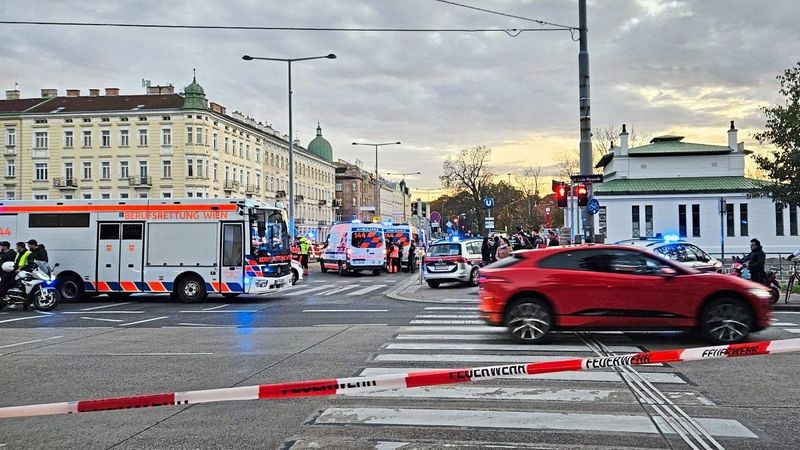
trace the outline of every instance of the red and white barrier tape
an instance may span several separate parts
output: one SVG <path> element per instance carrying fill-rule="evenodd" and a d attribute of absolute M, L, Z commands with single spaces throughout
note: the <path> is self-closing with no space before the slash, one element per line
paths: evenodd
<path fill-rule="evenodd" d="M 800 338 L 768 341 L 695 348 L 657 351 L 615 356 L 571 359 L 547 362 L 492 366 L 487 367 L 392 374 L 369 377 L 355 377 L 257 385 L 240 387 L 122 397 L 6 407 L 0 407 L 0 418 L 7 418 L 78 413 L 136 408 L 195 404 L 228 401 L 321 396 L 367 392 L 379 390 L 442 385 L 497 378 L 509 375 L 531 375 L 556 372 L 590 370 L 622 366 L 689 361 L 795 352 L 800 351 Z"/>

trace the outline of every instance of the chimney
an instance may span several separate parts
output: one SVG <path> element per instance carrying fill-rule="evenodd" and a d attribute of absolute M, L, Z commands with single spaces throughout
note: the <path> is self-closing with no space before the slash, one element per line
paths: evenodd
<path fill-rule="evenodd" d="M 170 84 L 166 86 L 159 85 L 155 86 L 147 86 L 147 95 L 159 95 L 174 94 L 174 86 Z"/>
<path fill-rule="evenodd" d="M 57 97 L 58 93 L 57 89 L 41 89 L 41 97 L 47 99 Z"/>
<path fill-rule="evenodd" d="M 210 109 L 214 112 L 220 113 L 221 114 L 225 114 L 226 108 L 223 106 L 219 104 L 214 102 L 210 102 Z"/>
<path fill-rule="evenodd" d="M 99 96 L 100 90 L 98 89 L 89 89 L 89 96 L 94 97 L 95 97 Z"/>
<path fill-rule="evenodd" d="M 730 122 L 730 128 L 727 132 L 728 136 L 728 146 L 731 150 L 735 152 L 739 150 L 739 147 L 737 143 L 737 134 L 738 130 L 735 127 L 734 122 L 732 119 Z"/>
<path fill-rule="evenodd" d="M 119 94 L 120 89 L 118 88 L 105 88 L 105 95 L 108 96 L 118 96 Z"/>
<path fill-rule="evenodd" d="M 622 131 L 619 136 L 620 141 L 619 156 L 628 156 L 629 144 L 629 140 L 628 142 L 629 135 L 626 129 L 626 125 L 624 123 L 622 126 Z"/>
<path fill-rule="evenodd" d="M 20 97 L 20 91 L 15 89 L 16 90 L 6 90 L 6 100 L 18 100 Z"/>
<path fill-rule="evenodd" d="M 80 95 L 80 90 L 78 89 L 67 89 L 66 91 L 67 97 L 79 97 Z"/>

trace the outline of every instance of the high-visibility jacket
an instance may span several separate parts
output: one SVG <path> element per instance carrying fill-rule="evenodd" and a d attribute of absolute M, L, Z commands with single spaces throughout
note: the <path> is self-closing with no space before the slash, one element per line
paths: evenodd
<path fill-rule="evenodd" d="M 305 239 L 301 239 L 299 244 L 300 248 L 300 254 L 303 255 L 308 255 L 310 246 L 307 240 Z"/>
<path fill-rule="evenodd" d="M 18 253 L 15 259 L 15 268 L 22 268 L 26 267 L 28 263 L 28 259 L 31 253 L 30 251 L 26 249 L 25 251 Z"/>

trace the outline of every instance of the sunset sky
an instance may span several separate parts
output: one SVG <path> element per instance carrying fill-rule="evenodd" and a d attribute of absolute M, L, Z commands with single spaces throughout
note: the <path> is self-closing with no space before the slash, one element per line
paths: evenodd
<path fill-rule="evenodd" d="M 317 121 L 333 146 L 335 159 L 361 160 L 369 171 L 374 167 L 374 150 L 349 143 L 402 141 L 403 145 L 381 149 L 380 172 L 423 172 L 407 178 L 411 187 L 437 188 L 443 158 L 459 149 L 483 144 L 494 148 L 493 162 L 501 175 L 528 165 L 550 167 L 564 151 L 578 149 L 577 45 L 566 31 L 525 32 L 514 38 L 500 32 L 357 33 L 353 32 L 162 30 L 130 28 L 53 27 L 0 24 L 5 41 L 0 50 L 0 79 L 5 90 L 18 83 L 24 97 L 38 97 L 40 88 L 79 89 L 119 87 L 123 94 L 143 93 L 142 78 L 182 88 L 191 81 L 193 67 L 209 99 L 288 132 L 286 64 L 242 61 L 240 56 L 299 57 L 335 53 L 339 58 L 298 63 L 293 67 L 294 125 L 303 146 L 313 138 Z M 611 0 L 588 2 L 593 128 L 626 123 L 649 135 L 680 134 L 688 141 L 725 145 L 728 122 L 735 119 L 741 140 L 751 149 L 758 149 L 751 135 L 764 126 L 759 107 L 780 102 L 775 77 L 800 59 L 800 8 L 795 0 L 699 0 L 695 1 Z M 115 2 L 3 1 L 4 20 L 325 27 L 505 29 L 540 27 L 536 23 L 467 9 L 432 0 L 155 1 Z M 461 3 L 576 27 L 577 0 L 466 0 Z"/>

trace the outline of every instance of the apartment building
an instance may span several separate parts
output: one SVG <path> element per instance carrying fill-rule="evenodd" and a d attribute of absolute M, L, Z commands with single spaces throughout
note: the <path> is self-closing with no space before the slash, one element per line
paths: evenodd
<path fill-rule="evenodd" d="M 113 199 L 148 198 L 251 198 L 288 207 L 288 136 L 238 112 L 228 114 L 224 106 L 207 101 L 203 88 L 194 80 L 180 95 L 170 86 L 150 86 L 144 95 L 121 95 L 118 88 L 106 88 L 103 96 L 98 89 L 90 89 L 87 96 L 72 88 L 60 97 L 56 89 L 42 89 L 40 98 L 21 98 L 18 90 L 6 91 L 6 100 L 0 100 L 0 135 L 3 139 L 4 175 L 0 199 Z M 296 227 L 298 234 L 325 235 L 333 219 L 335 169 L 332 160 L 332 149 L 317 126 L 317 135 L 307 149 L 294 142 Z"/>

